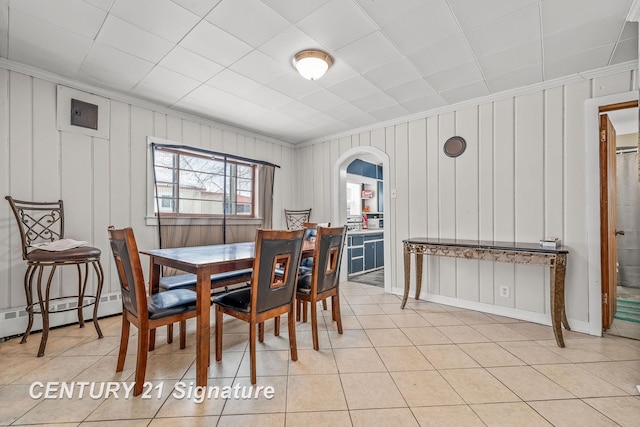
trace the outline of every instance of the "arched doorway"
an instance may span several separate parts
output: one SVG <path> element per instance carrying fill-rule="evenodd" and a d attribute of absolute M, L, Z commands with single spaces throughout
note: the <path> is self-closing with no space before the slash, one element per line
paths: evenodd
<path fill-rule="evenodd" d="M 371 158 L 375 158 L 382 166 L 383 170 L 383 186 L 385 189 L 383 196 L 385 210 L 384 217 L 383 237 L 384 241 L 384 287 L 386 292 L 390 292 L 391 288 L 392 267 L 391 262 L 390 248 L 391 244 L 391 232 L 393 221 L 391 206 L 389 173 L 390 163 L 388 155 L 381 150 L 374 147 L 367 146 L 353 147 L 341 155 L 335 163 L 333 171 L 334 181 L 333 202 L 334 210 L 332 214 L 332 223 L 337 224 L 346 224 L 347 220 L 347 197 L 346 193 L 347 181 L 347 167 L 354 160 L 364 156 Z M 347 252 L 345 249 L 343 257 L 341 273 L 341 281 L 347 280 L 347 271 L 346 264 Z"/>

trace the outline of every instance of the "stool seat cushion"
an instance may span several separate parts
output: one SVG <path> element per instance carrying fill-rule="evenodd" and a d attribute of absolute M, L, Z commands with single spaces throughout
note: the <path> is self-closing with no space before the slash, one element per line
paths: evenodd
<path fill-rule="evenodd" d="M 237 290 L 226 293 L 214 298 L 214 303 L 226 308 L 229 308 L 246 313 L 248 313 L 250 309 L 251 292 L 251 288 L 245 288 Z"/>
<path fill-rule="evenodd" d="M 50 262 L 73 261 L 81 261 L 94 258 L 98 260 L 101 254 L 100 249 L 87 246 L 83 246 L 61 251 L 49 251 L 38 249 L 32 251 L 27 254 L 27 260 L 31 262 Z"/>
<path fill-rule="evenodd" d="M 194 309 L 196 305 L 196 292 L 186 289 L 177 289 L 171 291 L 163 292 L 154 294 L 148 297 L 148 303 L 149 319 L 155 319 L 189 311 Z"/>

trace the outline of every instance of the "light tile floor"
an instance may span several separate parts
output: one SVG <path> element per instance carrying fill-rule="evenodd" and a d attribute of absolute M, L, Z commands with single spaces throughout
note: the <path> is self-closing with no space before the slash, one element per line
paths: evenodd
<path fill-rule="evenodd" d="M 174 426 L 179 425 L 256 426 L 475 426 L 492 425 L 519 426 L 549 425 L 566 426 L 640 426 L 640 341 L 608 336 L 601 338 L 565 331 L 566 349 L 557 348 L 550 327 L 411 299 L 405 310 L 399 310 L 400 297 L 386 294 L 379 287 L 349 282 L 341 284 L 344 335 L 338 335 L 329 311 L 320 311 L 320 352 L 312 349 L 309 323 L 297 323 L 299 361 L 290 362 L 286 326 L 278 338 L 270 334 L 273 322 L 269 322 L 265 342 L 258 345 L 258 385 L 275 387 L 273 399 L 206 399 L 201 404 L 190 398 L 179 399 L 172 393 L 176 384 L 191 385 L 194 378 L 195 322 L 188 323 L 188 348 L 180 351 L 177 340 L 166 345 L 165 328 L 158 332 L 157 349 L 150 355 L 147 371 L 150 396 L 133 398 L 80 395 L 59 399 L 30 398 L 30 389 L 35 382 L 93 382 L 98 385 L 131 383 L 135 365 L 136 335 L 131 336 L 125 371 L 115 374 L 121 317 L 117 316 L 100 320 L 106 338 L 98 340 L 91 325 L 83 329 L 72 326 L 55 329 L 51 333 L 45 357 L 35 358 L 40 335 L 34 334 L 24 346 L 16 338 L 0 344 L 0 425 Z M 224 326 L 223 361 L 211 361 L 209 386 L 249 385 L 248 324 L 226 317 Z"/>

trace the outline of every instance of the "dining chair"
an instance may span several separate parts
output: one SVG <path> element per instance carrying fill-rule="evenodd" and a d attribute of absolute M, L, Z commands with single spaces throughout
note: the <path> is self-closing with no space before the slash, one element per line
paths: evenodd
<path fill-rule="evenodd" d="M 292 230 L 299 229 L 303 228 L 303 224 L 309 221 L 310 218 L 311 208 L 307 209 L 299 210 L 284 209 L 286 224 L 288 230 Z"/>
<path fill-rule="evenodd" d="M 339 334 L 343 333 L 340 311 L 339 294 L 339 281 L 341 261 L 346 235 L 346 227 L 337 227 L 333 228 L 317 227 L 316 244 L 314 252 L 314 262 L 311 272 L 299 277 L 296 296 L 297 301 L 303 303 L 309 302 L 311 307 L 312 336 L 314 349 L 319 350 L 317 318 L 317 302 L 331 297 L 332 318 L 337 324 L 337 329 Z"/>
<path fill-rule="evenodd" d="M 321 223 L 314 223 L 306 222 L 302 225 L 305 230 L 305 235 L 304 240 L 316 240 L 317 229 L 319 226 L 324 227 L 331 227 L 331 222 Z M 313 257 L 306 257 L 301 260 L 300 270 L 300 274 L 310 273 L 313 265 Z M 307 322 L 307 304 L 303 304 L 299 301 L 296 313 L 296 318 L 299 322 L 302 311 L 302 318 L 303 322 Z M 327 311 L 327 304 L 326 300 L 322 300 L 323 309 Z"/>
<path fill-rule="evenodd" d="M 250 349 L 251 383 L 256 385 L 256 326 L 258 326 L 258 338 L 261 343 L 264 339 L 264 321 L 288 313 L 288 329 L 291 360 L 297 361 L 297 351 L 295 329 L 295 310 L 294 299 L 299 265 L 302 249 L 304 230 L 266 230 L 258 229 L 256 233 L 255 254 L 251 284 L 249 288 L 238 289 L 214 298 L 216 306 L 215 334 L 216 338 L 216 361 L 222 360 L 223 314 L 227 314 L 249 323 L 250 327 Z"/>
<path fill-rule="evenodd" d="M 98 309 L 104 277 L 100 259 L 101 253 L 100 249 L 84 245 L 61 250 L 53 250 L 37 249 L 39 243 L 64 243 L 65 226 L 63 201 L 51 202 L 35 202 L 19 200 L 6 196 L 16 220 L 20 232 L 22 257 L 27 263 L 27 267 L 24 278 L 24 285 L 27 303 L 25 310 L 28 315 L 28 323 L 20 344 L 26 343 L 34 323 L 34 316 L 39 313 L 42 317 L 42 334 L 37 357 L 44 355 L 49 333 L 49 314 L 76 310 L 79 326 L 84 328 L 84 318 L 83 311 L 85 307 L 93 306 L 93 323 L 100 340 L 103 336 L 98 321 Z M 57 267 L 75 266 L 78 274 L 77 295 L 62 295 L 55 297 L 51 297 L 51 288 Z M 87 294 L 88 289 L 89 265 L 94 269 L 97 279 L 95 295 Z M 53 301 L 70 300 L 75 300 L 66 304 L 53 305 Z M 48 267 L 50 271 L 43 287 L 43 274 Z M 34 278 L 38 300 L 34 302 Z M 76 245 L 85 243 L 75 241 Z"/>
<path fill-rule="evenodd" d="M 123 307 L 121 337 L 116 372 L 122 372 L 126 358 L 131 323 L 138 329 L 138 343 L 135 375 L 134 396 L 142 392 L 144 384 L 148 353 L 150 349 L 150 330 L 180 321 L 180 348 L 184 349 L 186 345 L 186 320 L 196 317 L 196 292 L 186 289 L 176 289 L 147 296 L 144 277 L 136 242 L 132 228 L 117 229 L 112 226 L 108 228 L 109 240 L 120 282 Z"/>

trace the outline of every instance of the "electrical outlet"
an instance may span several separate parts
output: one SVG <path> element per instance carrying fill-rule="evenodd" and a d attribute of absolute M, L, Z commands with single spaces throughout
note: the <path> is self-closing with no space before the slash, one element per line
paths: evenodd
<path fill-rule="evenodd" d="M 508 286 L 503 285 L 499 287 L 500 291 L 500 297 L 509 298 L 510 295 L 509 288 Z"/>

